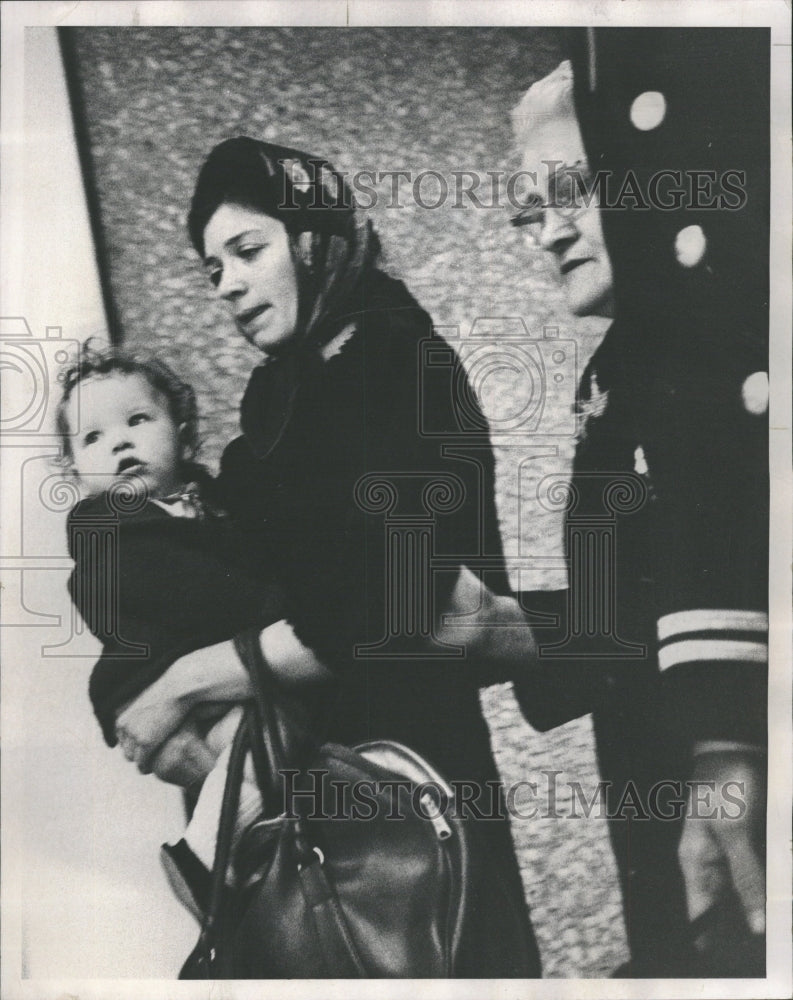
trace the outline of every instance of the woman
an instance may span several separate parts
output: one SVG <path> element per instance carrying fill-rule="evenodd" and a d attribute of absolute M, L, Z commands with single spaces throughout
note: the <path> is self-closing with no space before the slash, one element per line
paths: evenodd
<path fill-rule="evenodd" d="M 463 606 L 483 620 L 523 623 L 513 598 L 495 597 L 462 569 L 468 561 L 487 560 L 487 586 L 508 594 L 493 496 L 493 458 L 478 420 L 476 460 L 443 458 L 441 443 L 451 435 L 462 438 L 457 410 L 462 400 L 470 416 L 472 395 L 458 365 L 440 390 L 420 395 L 420 349 L 432 333 L 432 322 L 402 284 L 377 269 L 379 245 L 370 223 L 355 210 L 348 189 L 328 163 L 292 150 L 240 136 L 217 145 L 200 171 L 187 223 L 216 295 L 226 303 L 241 334 L 265 355 L 265 363 L 254 370 L 241 405 L 242 434 L 223 453 L 219 486 L 225 505 L 239 518 L 266 525 L 286 595 L 288 619 L 263 631 L 260 644 L 270 666 L 282 679 L 312 685 L 331 676 L 335 693 L 323 737 L 351 744 L 375 737 L 398 740 L 426 756 L 448 779 L 465 783 L 471 814 L 493 817 L 478 824 L 489 842 L 493 861 L 508 873 L 517 906 L 526 914 L 522 889 L 485 723 L 479 705 L 478 688 L 501 678 L 495 670 L 521 661 L 530 641 L 528 629 L 477 629 L 463 660 L 438 640 L 439 610 Z M 180 773 L 179 740 L 168 740 L 195 703 L 243 699 L 249 692 L 247 676 L 229 642 L 184 657 L 119 717 L 117 731 L 126 755 L 172 781 Z M 432 554 L 444 567 L 432 577 L 403 577 L 387 544 L 388 516 L 432 534 Z"/>
<path fill-rule="evenodd" d="M 746 269 L 746 260 L 762 261 L 767 230 L 767 202 L 763 197 L 762 102 L 735 67 L 763 65 L 762 39 L 701 37 L 603 31 L 578 52 L 575 85 L 569 61 L 532 86 L 512 115 L 525 170 L 537 180 L 537 189 L 515 221 L 553 258 L 571 313 L 614 320 L 581 379 L 582 431 L 576 452 L 573 484 L 577 499 L 566 524 L 571 563 L 569 596 L 532 595 L 524 605 L 558 613 L 563 626 L 555 641 L 542 635 L 558 669 L 517 688 L 529 721 L 543 729 L 593 711 L 600 769 L 607 783 L 610 830 L 621 876 L 632 964 L 620 972 L 634 976 L 763 975 L 764 884 L 761 841 L 764 773 L 767 599 L 767 436 L 762 409 L 747 392 L 761 374 L 768 311 L 762 263 Z M 657 180 L 707 165 L 723 168 L 743 166 L 753 197 L 742 212 L 706 212 L 681 190 L 676 204 Z M 576 545 L 598 519 L 614 531 L 611 563 L 597 564 Z M 743 812 L 739 817 L 697 802 L 697 786 L 726 789 L 731 784 L 743 789 Z M 620 205 L 617 194 L 631 175 L 634 193 Z M 575 634 L 582 609 L 596 626 Z M 736 139 L 734 121 L 753 122 Z M 599 168 L 597 193 L 586 162 Z M 618 491 L 638 499 L 621 507 Z"/>

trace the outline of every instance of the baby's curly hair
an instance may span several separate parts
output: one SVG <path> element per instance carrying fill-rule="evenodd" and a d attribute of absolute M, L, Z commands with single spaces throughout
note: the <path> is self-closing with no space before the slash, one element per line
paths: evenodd
<path fill-rule="evenodd" d="M 57 463 L 66 468 L 71 466 L 73 459 L 70 428 L 66 412 L 66 406 L 76 386 L 91 378 L 108 376 L 114 374 L 143 376 L 151 387 L 167 399 L 170 416 L 177 427 L 182 427 L 181 438 L 184 451 L 182 458 L 185 468 L 190 466 L 199 449 L 197 404 L 193 388 L 182 380 L 166 365 L 158 359 L 143 356 L 112 347 L 95 347 L 90 340 L 81 346 L 79 355 L 63 368 L 59 374 L 62 394 L 57 406 L 55 415 L 56 429 L 62 443 L 62 455 Z"/>

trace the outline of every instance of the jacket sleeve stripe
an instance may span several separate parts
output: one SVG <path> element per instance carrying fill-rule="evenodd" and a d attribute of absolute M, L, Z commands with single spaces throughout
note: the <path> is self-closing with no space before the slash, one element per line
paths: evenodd
<path fill-rule="evenodd" d="M 740 609 L 696 609 L 677 612 L 663 616 L 658 621 L 658 641 L 663 642 L 674 636 L 681 636 L 689 633 L 706 631 L 753 632 L 768 633 L 768 616 L 765 612 Z"/>
<path fill-rule="evenodd" d="M 659 670 L 663 671 L 682 663 L 723 661 L 738 662 L 767 663 L 767 645 L 762 642 L 710 639 L 673 641 L 658 651 Z"/>

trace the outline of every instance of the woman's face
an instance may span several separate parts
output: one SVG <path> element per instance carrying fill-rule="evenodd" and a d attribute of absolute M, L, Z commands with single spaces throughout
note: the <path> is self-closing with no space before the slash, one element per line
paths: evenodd
<path fill-rule="evenodd" d="M 556 261 L 569 308 L 575 316 L 598 316 L 611 318 L 613 314 L 613 284 L 611 264 L 604 240 L 598 206 L 593 203 L 574 218 L 555 218 L 547 221 L 540 239 L 541 246 L 552 254 Z"/>
<path fill-rule="evenodd" d="M 211 217 L 204 231 L 204 264 L 217 296 L 226 302 L 242 335 L 264 353 L 275 353 L 293 338 L 296 332 L 298 308 L 297 277 L 290 249 L 287 231 L 283 223 L 264 213 L 232 203 L 223 203 Z"/>
<path fill-rule="evenodd" d="M 598 316 L 611 318 L 613 314 L 613 278 L 610 258 L 604 241 L 599 209 L 595 198 L 587 204 L 579 195 L 578 210 L 547 208 L 540 210 L 536 238 L 538 244 L 554 258 L 570 311 L 577 316 Z M 538 190 L 539 200 L 550 206 L 559 204 L 559 199 L 553 192 L 555 178 L 545 166 L 545 178 L 540 168 Z M 580 170 L 582 161 L 577 161 L 572 171 Z M 565 172 L 565 166 L 561 165 L 556 169 L 557 174 Z"/>
<path fill-rule="evenodd" d="M 572 106 L 572 92 L 564 103 L 568 111 L 562 114 L 557 107 L 532 130 L 523 153 L 523 168 L 532 179 L 526 201 L 540 205 L 530 215 L 537 220 L 530 228 L 538 245 L 553 257 L 570 310 L 574 315 L 611 317 L 613 312 L 613 279 L 611 263 L 604 239 L 596 193 L 584 199 L 581 185 L 590 183 L 584 147 Z M 557 104 L 572 85 L 571 81 L 557 81 L 552 86 L 558 89 Z M 555 73 L 543 82 L 550 87 Z"/>

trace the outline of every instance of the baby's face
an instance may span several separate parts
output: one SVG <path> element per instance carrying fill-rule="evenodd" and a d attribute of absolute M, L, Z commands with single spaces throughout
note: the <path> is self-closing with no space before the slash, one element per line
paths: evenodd
<path fill-rule="evenodd" d="M 115 372 L 105 376 L 94 376 L 81 383 L 67 403 L 66 416 L 74 437 L 72 442 L 73 462 L 77 476 L 90 495 L 101 493 L 120 481 L 142 482 L 150 496 L 167 496 L 181 486 L 179 429 L 173 422 L 166 399 L 140 374 L 124 374 Z"/>

